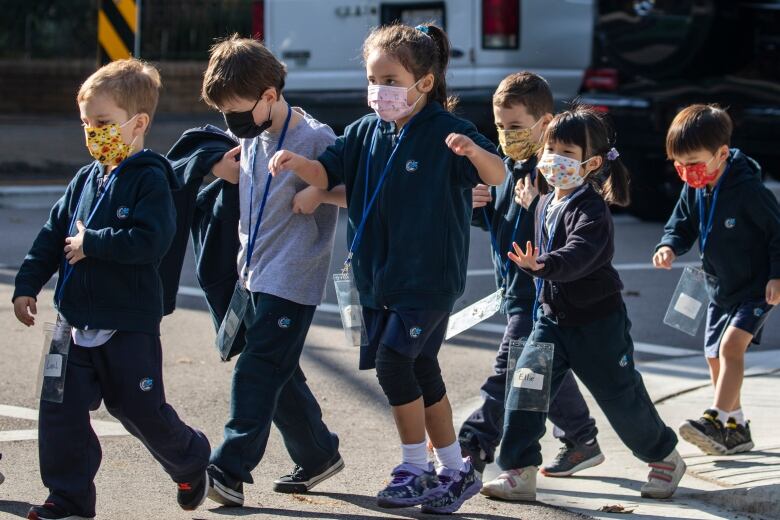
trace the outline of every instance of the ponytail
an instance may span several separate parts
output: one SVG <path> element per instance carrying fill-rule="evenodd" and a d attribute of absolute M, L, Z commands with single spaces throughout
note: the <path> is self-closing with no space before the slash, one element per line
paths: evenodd
<path fill-rule="evenodd" d="M 438 59 L 434 72 L 434 87 L 430 94 L 430 99 L 438 102 L 447 110 L 452 112 L 458 103 L 457 97 L 448 95 L 446 81 L 446 72 L 450 56 L 451 46 L 448 38 L 446 34 L 442 29 L 435 25 L 429 24 L 423 24 L 415 28 L 423 32 L 432 38 L 436 45 L 438 53 Z"/>

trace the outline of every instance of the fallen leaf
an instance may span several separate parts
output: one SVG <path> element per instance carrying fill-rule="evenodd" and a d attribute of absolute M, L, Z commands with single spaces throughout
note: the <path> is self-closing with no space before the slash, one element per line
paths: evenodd
<path fill-rule="evenodd" d="M 629 514 L 634 512 L 634 509 L 628 509 L 623 506 L 619 504 L 614 505 L 606 505 L 601 507 L 598 511 L 603 512 L 614 513 Z"/>

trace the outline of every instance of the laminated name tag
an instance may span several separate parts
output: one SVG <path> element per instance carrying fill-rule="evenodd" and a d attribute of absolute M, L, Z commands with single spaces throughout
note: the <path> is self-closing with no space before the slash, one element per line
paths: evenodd
<path fill-rule="evenodd" d="M 663 322 L 668 325 L 690 335 L 695 336 L 705 318 L 709 301 L 708 286 L 716 286 L 718 281 L 716 277 L 710 275 L 699 269 L 686 265 L 670 302 Z"/>
<path fill-rule="evenodd" d="M 44 335 L 44 341 L 39 370 L 38 383 L 35 387 L 40 389 L 40 399 L 46 401 L 57 403 L 62 403 L 64 398 L 65 384 L 65 379 L 67 371 L 67 362 L 71 341 L 71 327 L 64 318 L 58 315 L 56 323 L 45 323 L 43 327 Z"/>
<path fill-rule="evenodd" d="M 248 306 L 250 295 L 249 291 L 245 288 L 243 280 L 240 277 L 237 282 L 226 313 L 220 326 L 215 343 L 218 352 L 222 361 L 226 361 L 230 358 L 231 350 L 244 319 Z"/>
<path fill-rule="evenodd" d="M 346 341 L 348 345 L 358 347 L 368 343 L 367 334 L 363 320 L 362 309 L 359 298 L 359 294 L 355 287 L 352 275 L 351 270 L 346 269 L 338 273 L 334 273 L 333 277 L 341 319 Z"/>
<path fill-rule="evenodd" d="M 445 337 L 445 341 L 453 337 L 483 321 L 488 319 L 497 313 L 500 309 L 503 295 L 503 291 L 499 290 L 450 316 Z"/>
<path fill-rule="evenodd" d="M 506 410 L 521 410 L 547 413 L 549 409 L 554 355 L 554 345 L 550 343 L 543 343 L 531 341 L 519 346 L 522 350 L 517 358 L 517 362 L 511 375 L 511 385 L 506 400 Z"/>

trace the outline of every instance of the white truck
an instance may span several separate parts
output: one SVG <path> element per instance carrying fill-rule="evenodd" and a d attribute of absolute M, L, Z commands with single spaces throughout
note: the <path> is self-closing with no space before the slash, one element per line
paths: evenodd
<path fill-rule="evenodd" d="M 447 86 L 461 99 L 460 112 L 484 130 L 490 131 L 492 124 L 491 96 L 499 82 L 508 74 L 521 70 L 531 70 L 544 76 L 550 83 L 557 100 L 575 98 L 581 86 L 584 72 L 591 62 L 595 9 L 593 0 L 301 0 L 255 0 L 253 7 L 253 30 L 288 67 L 287 97 L 338 129 L 366 113 L 366 77 L 361 54 L 362 43 L 372 27 L 397 22 L 414 25 L 424 22 L 433 22 L 443 27 L 451 38 L 452 50 Z"/>

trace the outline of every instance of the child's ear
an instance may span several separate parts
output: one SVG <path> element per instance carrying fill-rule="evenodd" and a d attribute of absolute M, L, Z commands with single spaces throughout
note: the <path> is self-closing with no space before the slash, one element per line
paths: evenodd
<path fill-rule="evenodd" d="M 596 155 L 588 162 L 584 165 L 586 174 L 590 174 L 591 172 L 596 171 L 600 169 L 603 163 L 603 157 L 600 155 Z"/>
<path fill-rule="evenodd" d="M 435 77 L 433 73 L 429 73 L 423 77 L 418 84 L 417 87 L 418 90 L 426 94 L 431 92 L 433 88 L 435 81 Z"/>
<path fill-rule="evenodd" d="M 729 146 L 724 144 L 718 149 L 719 162 L 723 162 L 727 161 L 729 156 L 730 152 Z"/>
<path fill-rule="evenodd" d="M 263 92 L 262 97 L 267 103 L 272 104 L 279 99 L 278 90 L 274 87 L 270 87 Z"/>
<path fill-rule="evenodd" d="M 150 116 L 146 113 L 143 112 L 138 114 L 133 130 L 133 135 L 144 135 L 148 132 L 150 123 Z"/>

